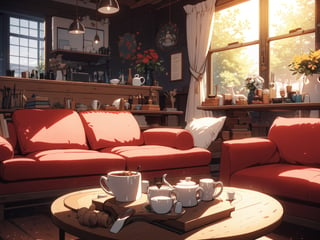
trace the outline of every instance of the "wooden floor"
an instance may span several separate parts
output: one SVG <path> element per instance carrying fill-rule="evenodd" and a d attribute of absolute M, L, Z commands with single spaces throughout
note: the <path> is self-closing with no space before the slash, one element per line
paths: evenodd
<path fill-rule="evenodd" d="M 58 229 L 52 222 L 50 216 L 50 205 L 45 205 L 43 206 L 10 210 L 6 212 L 6 218 L 4 221 L 0 221 L 0 240 L 58 240 Z M 273 232 L 264 237 L 259 238 L 259 240 L 316 240 L 320 239 L 320 231 L 318 231 L 284 222 Z M 66 240 L 74 240 L 79 238 L 66 233 Z"/>

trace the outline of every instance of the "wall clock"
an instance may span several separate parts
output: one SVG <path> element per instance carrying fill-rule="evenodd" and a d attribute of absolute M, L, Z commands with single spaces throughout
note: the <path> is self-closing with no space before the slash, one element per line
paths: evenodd
<path fill-rule="evenodd" d="M 156 37 L 156 41 L 157 47 L 161 49 L 162 50 L 168 50 L 172 48 L 177 45 L 178 39 L 178 30 L 177 25 L 172 23 L 168 23 L 168 24 L 163 25 L 158 32 Z"/>

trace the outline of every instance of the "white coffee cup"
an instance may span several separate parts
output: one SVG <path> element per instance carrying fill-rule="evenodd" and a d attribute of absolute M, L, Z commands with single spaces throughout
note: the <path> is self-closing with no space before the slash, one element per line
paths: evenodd
<path fill-rule="evenodd" d="M 140 199 L 141 195 L 141 173 L 132 171 L 112 171 L 107 174 L 107 176 L 100 176 L 100 185 L 103 190 L 107 193 L 114 196 L 117 201 L 122 202 L 127 202 L 134 201 Z"/>
<path fill-rule="evenodd" d="M 150 186 L 148 189 L 147 193 L 149 201 L 150 201 L 151 198 L 157 196 L 162 196 L 171 197 L 172 191 L 173 190 L 169 187 L 164 185 L 162 185 L 159 189 L 158 186 Z"/>
<path fill-rule="evenodd" d="M 150 204 L 153 211 L 159 214 L 165 214 L 171 211 L 171 210 L 173 206 L 173 200 L 171 197 L 165 196 L 155 196 L 150 199 Z"/>
<path fill-rule="evenodd" d="M 93 100 L 91 104 L 91 106 L 93 110 L 97 110 L 100 109 L 100 101 L 98 100 Z"/>
<path fill-rule="evenodd" d="M 203 189 L 203 193 L 201 195 L 201 200 L 204 201 L 210 201 L 214 199 L 220 195 L 222 193 L 223 189 L 223 183 L 220 181 L 215 182 L 213 179 L 209 178 L 202 178 L 204 179 L 200 179 L 199 184 L 202 188 Z"/>

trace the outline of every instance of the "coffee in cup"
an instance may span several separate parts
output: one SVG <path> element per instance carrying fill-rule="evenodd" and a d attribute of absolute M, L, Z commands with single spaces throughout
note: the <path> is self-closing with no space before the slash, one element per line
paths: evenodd
<path fill-rule="evenodd" d="M 107 176 L 100 176 L 100 185 L 103 190 L 107 193 L 114 196 L 117 201 L 122 202 L 127 202 L 134 201 L 140 199 L 141 195 L 141 173 L 133 171 L 112 171 L 107 174 Z"/>

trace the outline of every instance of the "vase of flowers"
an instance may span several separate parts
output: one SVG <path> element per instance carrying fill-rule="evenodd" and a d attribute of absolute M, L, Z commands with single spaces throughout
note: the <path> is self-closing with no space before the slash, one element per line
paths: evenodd
<path fill-rule="evenodd" d="M 320 49 L 316 50 L 317 51 L 310 50 L 310 52 L 297 56 L 294 57 L 292 62 L 289 65 L 289 70 L 293 72 L 293 75 L 300 74 L 302 74 L 306 76 L 320 73 Z M 319 77 L 317 77 L 317 81 L 319 81 Z"/>
<path fill-rule="evenodd" d="M 245 81 L 246 83 L 246 87 L 249 91 L 248 96 L 247 102 L 248 100 L 248 104 L 252 104 L 252 100 L 255 98 L 256 92 L 259 89 L 263 90 L 264 80 L 261 76 L 255 75 L 251 75 L 253 76 L 248 76 Z"/>
<path fill-rule="evenodd" d="M 154 71 L 158 71 L 160 72 L 164 71 L 163 62 L 159 57 L 158 53 L 153 49 L 147 49 L 140 53 L 137 53 L 135 61 L 135 66 L 137 73 L 145 75 L 146 83 L 144 84 L 148 85 L 152 85 L 153 83 L 153 75 Z"/>

